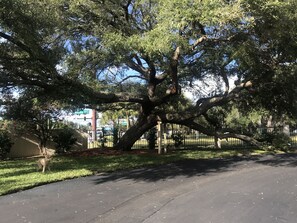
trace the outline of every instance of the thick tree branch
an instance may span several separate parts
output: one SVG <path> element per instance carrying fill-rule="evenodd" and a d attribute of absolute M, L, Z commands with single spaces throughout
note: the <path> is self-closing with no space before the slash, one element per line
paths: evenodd
<path fill-rule="evenodd" d="M 137 54 L 133 55 L 133 56 L 137 62 L 138 65 L 142 67 L 143 67 L 143 64 L 141 60 Z"/>
<path fill-rule="evenodd" d="M 179 88 L 178 81 L 178 62 L 180 55 L 180 47 L 177 47 L 173 54 L 172 58 L 171 59 L 169 68 L 168 72 L 164 73 L 160 75 L 156 76 L 156 72 L 154 68 L 153 72 L 150 76 L 151 78 L 149 79 L 148 88 L 148 94 L 153 106 L 155 107 L 159 105 L 164 104 L 170 98 L 174 95 L 178 94 L 178 86 Z M 166 94 L 162 96 L 158 97 L 155 97 L 155 94 L 156 86 L 164 81 L 169 75 L 171 76 L 172 84 L 168 90 L 167 88 Z"/>
<path fill-rule="evenodd" d="M 169 73 L 170 73 L 173 85 L 170 89 L 168 89 L 166 93 L 168 94 L 172 94 L 173 95 L 178 93 L 178 62 L 180 55 L 180 47 L 177 47 L 174 52 L 173 56 L 172 56 L 170 64 Z"/>
<path fill-rule="evenodd" d="M 226 132 L 222 132 L 203 127 L 203 126 L 191 120 L 183 123 L 180 123 L 186 126 L 196 130 L 207 135 L 217 137 L 221 139 L 232 138 L 236 138 L 248 143 L 249 143 L 257 147 L 259 147 L 261 146 L 260 142 L 259 142 L 251 137 L 242 134 Z"/>
<path fill-rule="evenodd" d="M 196 113 L 198 116 L 204 113 L 209 109 L 213 107 L 225 104 L 230 101 L 233 100 L 238 97 L 240 92 L 244 89 L 248 88 L 252 86 L 252 83 L 249 81 L 242 83 L 234 88 L 231 92 L 222 96 L 216 96 L 208 98 L 199 99 L 196 104 L 195 109 L 196 109 Z"/>
<path fill-rule="evenodd" d="M 162 82 L 166 80 L 166 78 L 170 75 L 166 72 L 161 74 L 160 74 L 155 77 L 156 82 L 157 84 L 161 84 Z"/>
<path fill-rule="evenodd" d="M 255 139 L 246 135 L 235 133 L 217 133 L 217 137 L 221 139 L 232 138 L 240 139 L 241 140 L 248 143 L 253 145 L 259 148 L 261 148 L 261 143 Z"/>
<path fill-rule="evenodd" d="M 220 123 L 216 120 L 210 117 L 209 116 L 207 113 L 203 113 L 203 116 L 207 122 L 213 126 L 217 129 L 217 128 L 221 128 L 221 127 Z"/>
<path fill-rule="evenodd" d="M 225 84 L 225 90 L 224 95 L 227 95 L 229 93 L 230 87 L 228 78 L 224 70 L 224 68 L 222 68 L 221 71 L 221 75 Z"/>
<path fill-rule="evenodd" d="M 205 35 L 202 36 L 198 39 L 196 41 L 193 45 L 192 48 L 192 50 L 196 50 L 194 49 L 201 43 L 206 40 L 207 40 L 207 36 Z"/>
<path fill-rule="evenodd" d="M 256 140 L 253 138 L 246 135 L 241 134 L 237 133 L 223 132 L 215 130 L 216 129 L 207 128 L 195 122 L 193 119 L 184 121 L 180 120 L 176 120 L 172 121 L 173 120 L 164 119 L 164 117 L 161 117 L 162 122 L 165 123 L 172 123 L 179 124 L 183 125 L 200 132 L 209 136 L 213 136 L 221 139 L 232 138 L 236 138 L 253 145 L 259 148 L 261 147 L 261 143 Z"/>
<path fill-rule="evenodd" d="M 147 79 L 138 75 L 130 75 L 132 76 L 128 76 L 122 79 L 119 83 L 119 85 L 126 81 L 127 80 L 131 78 L 138 78 L 144 80 L 145 80 Z"/>
<path fill-rule="evenodd" d="M 27 46 L 23 43 L 22 42 L 15 39 L 11 36 L 4 33 L 0 31 L 0 37 L 1 37 L 14 44 L 20 48 L 21 49 L 25 51 L 30 55 L 33 55 L 33 53 L 30 48 L 30 47 Z"/>
<path fill-rule="evenodd" d="M 243 83 L 234 88 L 231 92 L 226 95 L 212 97 L 199 99 L 196 103 L 196 105 L 187 110 L 180 113 L 167 114 L 166 117 L 161 113 L 157 112 L 156 114 L 161 116 L 165 119 L 171 120 L 173 122 L 192 120 L 192 119 L 200 116 L 210 109 L 214 107 L 223 105 L 236 98 L 239 97 L 241 91 L 246 88 L 251 87 L 252 83 L 250 81 Z"/>
<path fill-rule="evenodd" d="M 158 85 L 158 80 L 156 78 L 156 69 L 154 64 L 149 57 L 150 56 L 145 56 L 143 57 L 149 68 L 147 74 L 148 72 L 148 86 L 147 88 L 148 92 L 148 96 L 151 100 L 152 99 L 155 97 L 156 86 Z"/>
<path fill-rule="evenodd" d="M 146 69 L 142 66 L 137 63 L 136 63 L 133 61 L 129 61 L 125 63 L 127 64 L 127 66 L 133 70 L 134 70 L 141 74 L 141 75 L 147 79 L 148 77 L 148 70 Z"/>
<path fill-rule="evenodd" d="M 72 98 L 78 97 L 81 102 L 87 104 L 94 104 L 109 103 L 124 102 L 143 103 L 146 99 L 146 97 L 138 94 L 136 95 L 124 92 L 120 93 L 106 93 L 99 90 L 95 90 L 90 87 L 79 82 L 74 80 L 68 79 L 64 79 L 57 82 L 59 83 L 54 84 L 51 89 L 47 89 L 55 92 L 52 93 L 58 92 L 57 91 L 57 89 L 60 89 L 61 93 L 64 97 L 68 95 L 68 97 Z M 73 92 L 76 92 L 76 95 L 73 95 Z"/>
<path fill-rule="evenodd" d="M 125 14 L 125 18 L 128 23 L 129 21 L 129 7 L 132 2 L 132 0 L 128 0 L 126 4 L 121 7 L 124 9 Z"/>
<path fill-rule="evenodd" d="M 52 64 L 50 60 L 48 58 L 44 53 L 40 46 L 35 46 L 38 48 L 33 51 L 32 50 L 31 48 L 20 41 L 15 39 L 15 38 L 0 31 L 0 37 L 1 37 L 12 43 L 21 49 L 29 54 L 29 56 L 38 61 L 41 62 L 44 67 L 45 68 L 49 68 L 50 70 L 54 69 L 51 67 Z"/>

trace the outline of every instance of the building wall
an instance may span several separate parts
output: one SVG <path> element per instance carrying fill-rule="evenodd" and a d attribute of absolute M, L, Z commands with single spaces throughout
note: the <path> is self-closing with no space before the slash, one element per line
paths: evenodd
<path fill-rule="evenodd" d="M 16 157 L 22 157 L 35 156 L 40 154 L 37 141 L 34 137 L 27 137 L 21 136 L 23 137 L 13 138 L 13 143 L 14 143 L 8 156 L 13 158 Z"/>
<path fill-rule="evenodd" d="M 41 155 L 38 146 L 38 141 L 36 137 L 32 136 L 21 136 L 19 137 L 12 137 L 13 145 L 9 154 L 7 156 L 11 158 L 24 157 L 36 156 Z M 75 136 L 77 139 L 76 144 L 71 148 L 75 150 L 87 149 L 87 140 L 88 138 L 86 133 L 81 133 L 77 131 L 75 132 Z M 55 145 L 53 142 L 48 142 L 47 146 L 48 149 L 54 151 L 55 149 Z"/>

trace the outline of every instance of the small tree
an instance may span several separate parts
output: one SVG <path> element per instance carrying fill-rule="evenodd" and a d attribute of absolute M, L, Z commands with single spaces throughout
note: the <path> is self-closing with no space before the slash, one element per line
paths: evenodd
<path fill-rule="evenodd" d="M 183 138 L 183 134 L 181 132 L 177 132 L 177 133 L 172 134 L 172 140 L 173 138 L 175 148 L 178 148 L 181 144 L 182 146 Z"/>
<path fill-rule="evenodd" d="M 34 135 L 38 140 L 38 146 L 41 154 L 47 153 L 46 147 L 48 140 L 50 140 L 52 136 L 52 132 L 55 126 L 55 122 L 54 121 L 57 117 L 59 113 L 55 107 L 49 103 L 35 99 L 29 99 L 24 96 L 16 102 L 13 102 L 6 106 L 5 118 L 15 121 L 15 128 L 19 134 L 27 134 Z"/>
<path fill-rule="evenodd" d="M 57 130 L 55 134 L 53 136 L 53 140 L 56 144 L 56 152 L 59 153 L 63 153 L 69 151 L 74 144 L 75 144 L 77 140 L 78 139 L 74 137 L 74 130 L 68 127 L 64 127 L 64 128 Z"/>

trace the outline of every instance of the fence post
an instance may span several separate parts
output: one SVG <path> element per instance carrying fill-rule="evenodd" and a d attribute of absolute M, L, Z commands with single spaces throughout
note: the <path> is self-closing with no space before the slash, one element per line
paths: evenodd
<path fill-rule="evenodd" d="M 290 126 L 288 125 L 284 125 L 283 128 L 283 133 L 288 136 L 290 136 Z"/>
<path fill-rule="evenodd" d="M 217 149 L 221 149 L 221 140 L 216 136 L 214 136 L 215 144 L 215 148 Z"/>
<path fill-rule="evenodd" d="M 166 124 L 163 124 L 162 133 L 163 131 L 164 143 L 166 149 L 167 147 L 167 143 L 168 145 L 167 138 L 167 133 Z"/>
<path fill-rule="evenodd" d="M 162 152 L 162 147 L 161 149 L 162 145 L 162 122 L 160 121 L 158 121 L 157 126 L 157 134 L 158 150 L 158 154 L 161 154 Z"/>

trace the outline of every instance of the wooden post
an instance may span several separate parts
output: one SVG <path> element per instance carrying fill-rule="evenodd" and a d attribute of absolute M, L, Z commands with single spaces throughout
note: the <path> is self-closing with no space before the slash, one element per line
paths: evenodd
<path fill-rule="evenodd" d="M 158 121 L 157 128 L 157 134 L 158 150 L 158 154 L 162 154 L 162 122 L 160 121 Z"/>
<path fill-rule="evenodd" d="M 168 144 L 167 137 L 167 133 L 166 124 L 163 125 L 163 129 L 164 143 L 165 147 L 164 150 L 165 154 L 167 151 L 166 150 L 168 145 L 166 144 Z"/>
<path fill-rule="evenodd" d="M 214 136 L 215 144 L 215 148 L 217 149 L 221 149 L 221 142 L 220 138 L 219 138 L 216 136 Z"/>
<path fill-rule="evenodd" d="M 283 133 L 288 136 L 290 136 L 290 126 L 288 125 L 284 125 L 283 128 Z"/>

